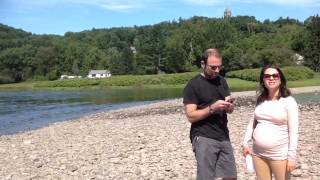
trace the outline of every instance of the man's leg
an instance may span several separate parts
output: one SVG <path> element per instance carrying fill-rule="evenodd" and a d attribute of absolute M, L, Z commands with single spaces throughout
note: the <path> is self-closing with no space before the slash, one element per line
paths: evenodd
<path fill-rule="evenodd" d="M 225 180 L 233 180 L 237 179 L 237 172 L 235 160 L 233 152 L 233 149 L 230 141 L 223 141 L 219 142 L 220 146 L 220 150 L 217 161 L 216 170 L 216 177 L 221 177 Z"/>
<path fill-rule="evenodd" d="M 203 137 L 195 137 L 192 143 L 195 154 L 195 155 L 197 162 L 197 180 L 213 180 L 215 176 L 215 173 L 216 163 L 218 151 L 215 144 L 215 141 L 211 139 Z"/>
<path fill-rule="evenodd" d="M 290 178 L 290 173 L 286 170 L 287 160 L 270 160 L 269 162 L 271 170 L 274 175 L 275 180 L 289 180 Z"/>
<path fill-rule="evenodd" d="M 257 177 L 258 180 L 271 180 L 272 178 L 271 170 L 266 159 L 261 158 L 256 156 L 251 156 L 253 157 L 253 161 L 255 170 Z"/>

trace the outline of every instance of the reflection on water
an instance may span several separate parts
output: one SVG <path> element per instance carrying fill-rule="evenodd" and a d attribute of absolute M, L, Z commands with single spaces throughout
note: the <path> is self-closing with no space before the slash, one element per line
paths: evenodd
<path fill-rule="evenodd" d="M 297 102 L 301 104 L 301 103 L 310 102 L 320 102 L 320 92 L 314 92 L 312 93 L 305 93 L 297 94 L 293 95 L 295 98 Z"/>
<path fill-rule="evenodd" d="M 111 89 L 103 90 L 90 90 L 68 91 L 35 91 L 13 92 L 0 92 L 0 134 L 12 134 L 21 131 L 43 127 L 56 122 L 80 117 L 93 112 L 105 111 L 128 107 L 153 102 L 151 101 L 177 97 L 181 97 L 181 89 L 172 88 L 170 89 L 147 89 L 137 88 L 135 89 L 119 89 L 115 90 Z"/>
<path fill-rule="evenodd" d="M 122 89 L 90 90 L 68 91 L 35 91 L 13 92 L 0 92 L 0 135 L 5 134 L 11 134 L 26 130 L 40 128 L 59 121 L 63 121 L 76 118 L 95 112 L 112 110 L 149 103 L 158 100 L 178 97 L 182 97 L 182 89 L 177 88 L 157 89 L 149 89 L 137 88 L 135 89 Z M 306 93 L 294 95 L 298 103 L 311 102 L 309 101 L 320 102 L 320 95 L 317 93 Z"/>

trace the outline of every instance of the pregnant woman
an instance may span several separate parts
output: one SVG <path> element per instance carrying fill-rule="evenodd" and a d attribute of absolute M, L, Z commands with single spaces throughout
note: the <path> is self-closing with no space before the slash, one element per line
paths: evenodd
<path fill-rule="evenodd" d="M 296 101 L 291 95 L 290 91 L 286 86 L 286 80 L 282 72 L 278 67 L 268 66 L 262 68 L 260 75 L 260 92 L 259 92 L 254 113 L 254 117 L 250 121 L 247 128 L 243 144 L 243 155 L 246 156 L 249 154 L 253 156 L 253 160 L 254 166 L 258 180 L 271 180 L 273 175 L 276 180 L 286 180 L 290 179 L 290 172 L 295 169 L 296 152 L 298 140 L 298 128 L 299 124 L 298 111 L 298 107 Z M 249 140 L 252 140 L 252 149 L 249 148 Z"/>

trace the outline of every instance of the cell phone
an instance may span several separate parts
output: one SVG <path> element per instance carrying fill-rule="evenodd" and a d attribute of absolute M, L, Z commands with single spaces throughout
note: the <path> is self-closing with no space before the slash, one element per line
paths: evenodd
<path fill-rule="evenodd" d="M 227 102 L 232 103 L 235 101 L 235 98 L 231 98 L 227 100 Z"/>

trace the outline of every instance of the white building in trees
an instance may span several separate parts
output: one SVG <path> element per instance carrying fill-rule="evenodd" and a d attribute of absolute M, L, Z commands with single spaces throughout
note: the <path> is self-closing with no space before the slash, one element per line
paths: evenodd
<path fill-rule="evenodd" d="M 90 78 L 102 78 L 111 77 L 111 72 L 107 70 L 91 70 L 88 75 L 87 77 Z"/>

